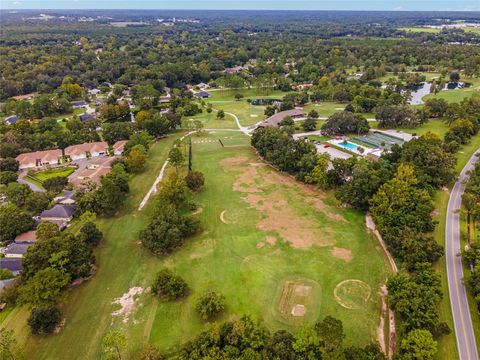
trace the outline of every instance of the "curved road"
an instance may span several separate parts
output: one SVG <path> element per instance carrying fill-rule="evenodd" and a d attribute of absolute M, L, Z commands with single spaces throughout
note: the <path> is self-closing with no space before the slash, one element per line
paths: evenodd
<path fill-rule="evenodd" d="M 458 255 L 461 251 L 460 232 L 460 213 L 462 198 L 465 188 L 465 182 L 468 178 L 467 172 L 473 168 L 478 159 L 475 153 L 470 159 L 461 172 L 450 194 L 446 217 L 446 260 L 448 285 L 452 312 L 459 356 L 460 360 L 477 360 L 479 359 L 467 296 L 466 290 L 463 281 L 463 269 L 461 256 Z"/>

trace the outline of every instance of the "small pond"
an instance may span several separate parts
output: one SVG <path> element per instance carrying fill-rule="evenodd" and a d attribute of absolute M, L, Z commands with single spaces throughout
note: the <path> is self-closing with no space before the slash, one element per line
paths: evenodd
<path fill-rule="evenodd" d="M 411 92 L 411 99 L 408 104 L 414 105 L 418 105 L 423 104 L 422 98 L 430 93 L 431 82 L 424 82 L 417 86 L 413 86 L 408 88 Z M 465 82 L 450 82 L 445 85 L 442 91 L 446 91 L 451 90 L 466 88 L 471 86 L 471 83 Z"/>

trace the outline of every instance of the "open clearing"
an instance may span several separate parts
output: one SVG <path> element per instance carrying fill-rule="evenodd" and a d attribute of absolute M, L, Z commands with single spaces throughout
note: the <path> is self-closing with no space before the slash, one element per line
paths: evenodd
<path fill-rule="evenodd" d="M 148 341 L 167 351 L 190 339 L 201 331 L 206 324 L 197 317 L 194 308 L 197 294 L 207 288 L 216 288 L 226 296 L 226 310 L 220 321 L 245 314 L 261 319 L 271 330 L 287 329 L 295 332 L 303 321 L 313 322 L 329 314 L 343 321 L 348 343 L 363 345 L 375 338 L 381 311 L 381 302 L 377 292 L 390 270 L 376 240 L 365 230 L 363 214 L 340 207 L 332 194 L 318 192 L 260 162 L 245 136 L 238 132 L 219 130 L 193 137 L 193 167 L 205 173 L 206 188 L 192 199 L 204 210 L 195 214 L 204 227 L 200 234 L 188 240 L 185 246 L 169 257 L 155 257 L 139 245 L 137 234 L 146 224 L 154 206 L 150 200 L 142 211 L 137 211 L 138 206 L 156 177 L 177 134 L 162 140 L 152 147 L 146 171 L 134 177 L 131 182 L 132 193 L 123 211 L 115 218 L 96 220 L 105 235 L 105 242 L 97 249 L 98 270 L 94 278 L 69 291 L 64 307 L 66 324 L 58 335 L 40 338 L 26 337 L 26 310 L 17 308 L 5 314 L 4 325 L 15 330 L 23 344 L 28 340 L 26 348 L 29 358 L 46 359 L 55 353 L 58 359 L 96 359 L 100 358 L 102 337 L 111 329 L 118 329 L 127 335 L 133 350 Z M 172 303 L 160 302 L 147 291 L 139 291 L 150 287 L 155 271 L 166 266 L 185 278 L 193 293 L 184 300 Z M 344 279 L 358 279 L 372 288 L 371 294 L 357 309 L 346 309 L 335 300 L 334 289 Z M 281 297 L 283 290 L 294 295 Z M 217 138 L 225 138 L 223 148 Z M 294 281 L 294 285 L 285 285 L 289 281 Z"/>

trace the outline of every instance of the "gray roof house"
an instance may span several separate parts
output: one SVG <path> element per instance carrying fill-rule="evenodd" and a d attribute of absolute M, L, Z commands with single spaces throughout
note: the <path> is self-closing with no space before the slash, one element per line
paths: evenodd
<path fill-rule="evenodd" d="M 73 101 L 69 104 L 71 104 L 73 108 L 79 108 L 88 106 L 88 103 L 85 101 Z"/>
<path fill-rule="evenodd" d="M 17 275 L 21 272 L 22 268 L 22 262 L 21 258 L 2 258 L 4 259 L 0 259 L 0 269 L 7 269 L 11 271 L 13 275 Z"/>
<path fill-rule="evenodd" d="M 7 117 L 4 121 L 7 125 L 11 125 L 16 123 L 16 122 L 21 119 L 20 118 L 14 115 Z"/>
<path fill-rule="evenodd" d="M 91 120 L 96 118 L 96 116 L 91 114 L 86 113 L 84 114 L 79 115 L 79 118 L 82 122 L 85 121 Z"/>
<path fill-rule="evenodd" d="M 6 258 L 21 258 L 26 253 L 28 249 L 32 244 L 24 243 L 12 243 L 2 250 Z"/>
<path fill-rule="evenodd" d="M 45 210 L 40 214 L 40 218 L 42 221 L 61 220 L 67 221 L 71 220 L 74 214 L 76 209 L 76 205 L 62 205 L 56 204 L 51 209 Z"/>
<path fill-rule="evenodd" d="M 67 205 L 71 205 L 75 203 L 75 200 L 76 196 L 74 191 L 70 191 L 64 190 L 60 195 L 55 198 L 54 199 L 57 204 Z"/>
<path fill-rule="evenodd" d="M 198 98 L 208 98 L 210 97 L 210 93 L 209 93 L 205 91 L 200 91 L 194 94 L 194 96 Z"/>

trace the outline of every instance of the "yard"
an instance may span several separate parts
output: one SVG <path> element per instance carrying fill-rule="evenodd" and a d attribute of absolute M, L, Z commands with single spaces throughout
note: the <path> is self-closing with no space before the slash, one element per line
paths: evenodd
<path fill-rule="evenodd" d="M 59 167 L 51 169 L 43 170 L 30 175 L 32 177 L 39 182 L 42 183 L 47 180 L 56 177 L 67 177 L 71 174 L 76 170 L 76 166 L 61 166 L 63 167 Z"/>
<path fill-rule="evenodd" d="M 117 218 L 97 220 L 106 238 L 97 252 L 98 270 L 94 278 L 69 292 L 64 305 L 66 323 L 60 334 L 42 338 L 28 336 L 27 351 L 29 358 L 47 359 L 54 353 L 56 358 L 83 359 L 99 359 L 103 335 L 112 328 L 126 333 L 133 350 L 148 340 L 165 351 L 195 336 L 205 325 L 194 313 L 194 302 L 200 290 L 211 287 L 223 292 L 227 301 L 227 311 L 221 320 L 248 314 L 260 319 L 272 330 L 284 328 L 295 332 L 303 319 L 309 323 L 330 314 L 343 321 L 349 344 L 364 345 L 374 339 L 380 316 L 378 289 L 388 275 L 389 268 L 375 239 L 365 230 L 363 214 L 339 207 L 332 194 L 318 192 L 261 163 L 249 145 L 249 139 L 236 132 L 218 130 L 212 134 L 192 137 L 194 161 L 194 168 L 205 172 L 206 188 L 192 199 L 200 206 L 197 212 L 203 227 L 202 233 L 189 240 L 185 246 L 171 256 L 163 258 L 153 256 L 138 243 L 137 232 L 144 227 L 152 210 L 152 201 L 141 212 L 136 210 L 139 202 L 153 182 L 176 136 L 170 136 L 153 146 L 146 171 L 131 180 L 132 193 L 125 208 Z M 161 303 L 145 290 L 127 313 L 117 317 L 111 314 L 121 307 L 111 303 L 118 299 L 125 301 L 132 292 L 150 286 L 154 273 L 165 265 L 185 278 L 193 293 L 185 300 L 173 303 Z M 15 329 L 23 344 L 26 340 L 25 309 L 14 309 L 3 322 L 5 326 Z M 300 305 L 299 317 L 292 317 L 291 312 L 296 305 Z M 220 146 L 219 137 L 226 147 Z"/>

